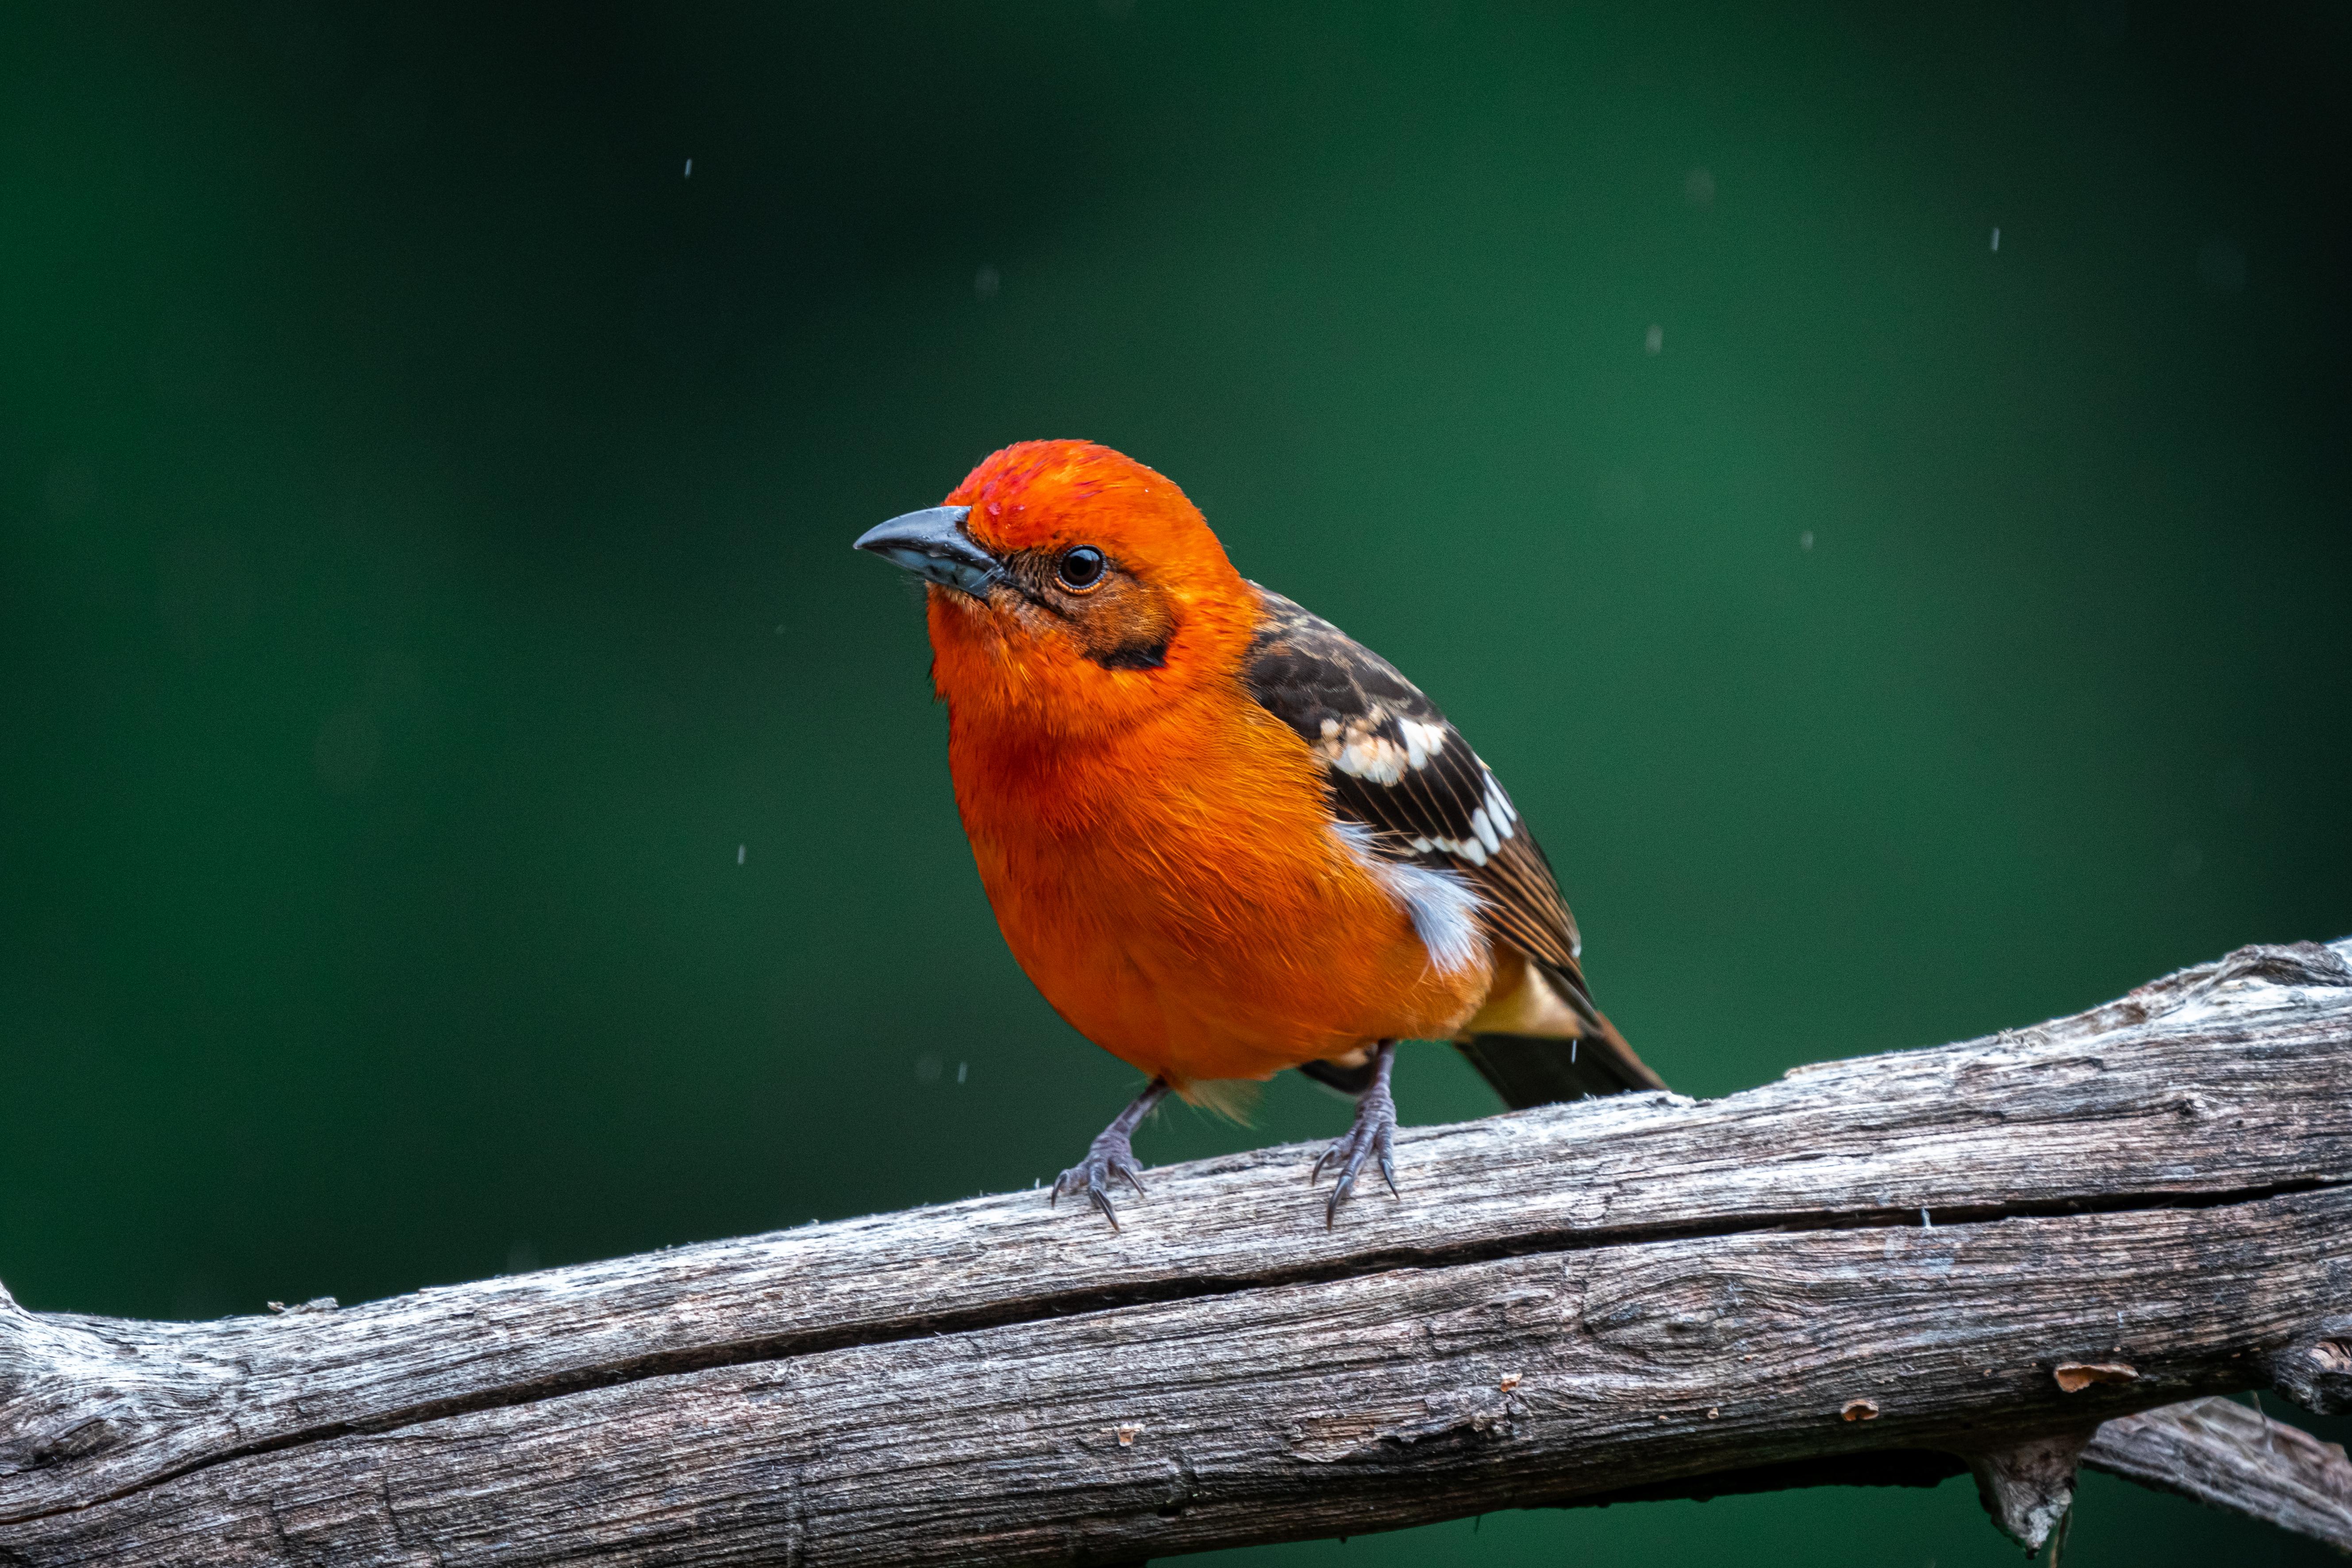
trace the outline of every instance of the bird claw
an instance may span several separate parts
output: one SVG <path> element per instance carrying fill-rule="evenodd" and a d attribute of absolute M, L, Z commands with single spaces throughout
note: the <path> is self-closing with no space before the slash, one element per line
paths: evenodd
<path fill-rule="evenodd" d="M 1318 1181 L 1326 1169 L 1337 1166 L 1339 1174 L 1326 1208 L 1327 1229 L 1334 1226 L 1340 1205 L 1352 1195 L 1358 1177 L 1368 1161 L 1375 1163 L 1393 1198 L 1400 1196 L 1394 1174 L 1393 1142 L 1397 1125 L 1393 1100 L 1383 1087 L 1360 1100 L 1357 1116 L 1348 1133 L 1334 1141 L 1318 1155 L 1309 1172 L 1309 1184 Z"/>
<path fill-rule="evenodd" d="M 1128 1138 L 1106 1133 L 1095 1140 L 1083 1162 L 1060 1173 L 1049 1194 L 1049 1206 L 1055 1206 L 1061 1194 L 1082 1193 L 1115 1230 L 1120 1228 L 1108 1189 L 1114 1180 L 1123 1180 L 1139 1196 L 1147 1192 L 1139 1178 L 1140 1167 L 1133 1156 Z"/>
<path fill-rule="evenodd" d="M 1116 1232 L 1120 1226 L 1108 1190 L 1115 1180 L 1124 1180 L 1139 1196 L 1146 1193 L 1131 1147 L 1131 1134 L 1171 1090 L 1167 1079 L 1155 1078 L 1128 1108 L 1093 1140 L 1084 1161 L 1058 1174 L 1049 1195 L 1049 1206 L 1055 1206 L 1064 1193 L 1083 1193 Z"/>

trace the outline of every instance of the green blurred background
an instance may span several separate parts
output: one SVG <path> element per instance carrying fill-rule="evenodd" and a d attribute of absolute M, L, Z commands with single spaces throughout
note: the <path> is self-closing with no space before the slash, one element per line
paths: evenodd
<path fill-rule="evenodd" d="M 28 1306 L 185 1318 L 421 1286 L 1031 1184 L 1069 1161 L 1134 1084 L 1045 1008 L 1000 945 L 953 814 L 917 603 L 849 540 L 1016 437 L 1085 435 L 1121 447 L 1185 484 L 1242 565 L 1385 651 L 1444 703 L 1508 782 L 1564 875 L 1601 1000 L 1677 1088 L 1718 1095 L 1810 1059 L 1947 1040 L 2075 1009 L 2242 943 L 2352 932 L 2347 93 L 2352 28 L 2340 6 L 1361 6 L 1066 2 L 905 7 L 12 5 L 0 23 L 0 1279 Z M 1965 1484 L 1545 1513 L 1233 1555 L 1235 1562 L 2007 1563 Z M 2070 1563 L 2316 1562 L 2316 1549 L 2095 1479 Z M 1177 1111 L 1139 1140 L 1148 1163 L 1338 1131 L 1345 1108 L 1286 1081 L 1247 1131 Z M 1407 1121 L 1450 1121 L 1493 1109 L 1452 1052 L 1419 1047 L 1400 1072 Z"/>

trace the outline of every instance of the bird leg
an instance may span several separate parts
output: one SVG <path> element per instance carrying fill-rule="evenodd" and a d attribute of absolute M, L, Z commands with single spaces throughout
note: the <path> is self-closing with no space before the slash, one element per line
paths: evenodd
<path fill-rule="evenodd" d="M 1347 1135 L 1336 1140 L 1320 1154 L 1310 1171 L 1310 1185 L 1329 1165 L 1339 1167 L 1338 1181 L 1327 1205 L 1327 1229 L 1334 1224 L 1339 1208 L 1351 1194 L 1358 1175 L 1368 1160 L 1374 1160 L 1393 1197 L 1397 1194 L 1392 1158 L 1397 1117 L 1390 1084 L 1397 1041 L 1382 1040 L 1375 1049 L 1371 1082 L 1359 1098 L 1355 1120 Z"/>
<path fill-rule="evenodd" d="M 1054 1206 L 1062 1194 L 1083 1192 L 1114 1228 L 1119 1228 L 1108 1189 L 1112 1178 L 1124 1180 L 1140 1196 L 1145 1191 L 1131 1148 L 1131 1134 L 1170 1090 L 1165 1079 L 1156 1079 L 1091 1142 L 1087 1157 L 1079 1163 L 1059 1173 L 1049 1195 L 1049 1206 Z"/>

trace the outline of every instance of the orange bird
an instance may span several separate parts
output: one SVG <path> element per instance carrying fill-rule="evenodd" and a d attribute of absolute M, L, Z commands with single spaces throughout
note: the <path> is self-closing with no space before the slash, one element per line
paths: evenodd
<path fill-rule="evenodd" d="M 1295 1067 L 1358 1100 L 1353 1126 L 1316 1160 L 1309 1180 L 1335 1167 L 1328 1225 L 1370 1161 L 1395 1192 L 1391 1066 L 1400 1038 L 1453 1040 L 1514 1106 L 1662 1084 L 1593 1005 L 1579 966 L 1580 937 L 1548 862 L 1502 785 L 1442 712 L 1389 663 L 1291 601 L 1244 578 L 1179 487 L 1138 461 L 1090 442 L 1037 441 L 1011 446 L 983 460 L 939 506 L 889 520 L 856 542 L 925 579 L 934 688 L 948 706 L 954 793 L 988 897 L 1013 956 L 1051 1005 L 1076 1029 L 1151 1079 L 1052 1191 L 1084 1194 L 1115 1226 L 1114 1180 L 1143 1192 L 1130 1134 L 1167 1093 L 1217 1105 L 1232 1085 Z"/>

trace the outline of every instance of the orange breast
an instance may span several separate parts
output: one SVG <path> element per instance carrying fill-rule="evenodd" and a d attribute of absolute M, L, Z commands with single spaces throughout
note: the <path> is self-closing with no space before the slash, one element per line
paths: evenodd
<path fill-rule="evenodd" d="M 956 716 L 950 756 L 960 806 L 991 903 L 1015 958 L 1055 1010 L 1089 1039 L 1145 1071 L 1174 1080 L 1265 1078 L 1284 1067 L 1345 1054 L 1381 1037 L 1446 1037 L 1477 1007 L 1491 980 L 1486 960 L 1449 973 L 1434 969 L 1400 902 L 1331 831 L 1318 764 L 1297 737 L 1234 689 L 1210 689 L 1097 745 L 1048 749 L 982 731 Z"/>

